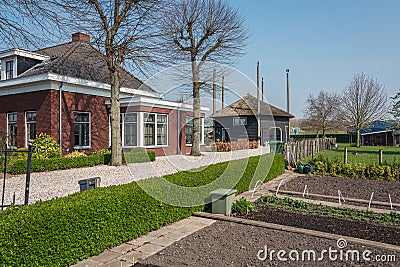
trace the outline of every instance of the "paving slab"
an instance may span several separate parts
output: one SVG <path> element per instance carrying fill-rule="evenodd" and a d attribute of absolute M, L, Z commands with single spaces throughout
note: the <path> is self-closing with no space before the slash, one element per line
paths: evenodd
<path fill-rule="evenodd" d="M 141 252 L 145 254 L 149 254 L 151 255 L 156 253 L 160 251 L 166 247 L 164 246 L 158 245 L 150 243 L 146 244 L 143 244 L 145 245 L 141 246 L 134 250 Z"/>
<path fill-rule="evenodd" d="M 117 260 L 119 260 L 124 261 L 128 263 L 132 263 L 134 260 L 135 264 L 138 260 L 142 260 L 150 256 L 152 254 L 148 254 L 138 251 L 134 250 L 134 251 L 127 253 L 117 258 Z"/>
<path fill-rule="evenodd" d="M 105 263 L 109 262 L 115 259 L 121 255 L 121 253 L 114 252 L 110 250 L 107 250 L 98 255 L 90 257 L 90 259 L 91 259 L 98 262 Z"/>
<path fill-rule="evenodd" d="M 81 261 L 74 265 L 69 266 L 71 267 L 96 267 L 102 264 L 101 262 L 95 261 L 89 258 L 90 259 L 86 259 L 82 261 Z"/>
<path fill-rule="evenodd" d="M 130 244 L 126 243 L 124 243 L 120 245 L 112 248 L 111 247 L 110 251 L 115 252 L 120 254 L 124 254 L 131 251 L 139 246 L 137 245 Z"/>
<path fill-rule="evenodd" d="M 166 247 L 174 243 L 177 240 L 172 239 L 167 236 L 163 236 L 161 237 L 160 237 L 150 242 L 150 244 L 153 244 L 161 246 Z"/>
<path fill-rule="evenodd" d="M 128 241 L 125 243 L 136 246 L 137 247 L 141 246 L 146 243 L 148 243 L 155 239 L 157 237 L 153 236 L 148 236 L 144 235 L 146 236 L 142 236 L 132 240 L 130 241 Z"/>
<path fill-rule="evenodd" d="M 132 262 L 130 262 L 119 260 L 115 259 L 117 260 L 114 260 L 110 262 L 108 262 L 98 266 L 99 267 L 131 267 L 133 266 Z"/>

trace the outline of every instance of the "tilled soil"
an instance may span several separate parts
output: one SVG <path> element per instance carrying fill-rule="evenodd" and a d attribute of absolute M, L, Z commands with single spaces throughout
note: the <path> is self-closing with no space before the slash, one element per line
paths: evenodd
<path fill-rule="evenodd" d="M 389 193 L 393 203 L 397 203 L 400 204 L 400 181 L 373 180 L 349 178 L 344 178 L 325 176 L 299 176 L 283 184 L 280 189 L 290 191 L 303 192 L 306 185 L 309 193 L 312 194 L 316 194 L 334 196 L 338 196 L 338 190 L 340 190 L 345 199 L 348 198 L 353 198 L 366 200 L 370 200 L 372 192 L 374 192 L 373 201 L 389 202 Z"/>
<path fill-rule="evenodd" d="M 260 266 L 397 266 L 400 259 L 399 253 L 376 248 L 366 247 L 348 242 L 346 247 L 339 247 L 336 240 L 314 237 L 308 235 L 275 230 L 259 227 L 240 224 L 230 222 L 218 221 L 212 225 L 194 233 L 141 262 L 134 265 L 137 266 Z M 390 262 L 377 262 L 378 257 L 388 259 L 388 255 L 394 255 Z M 356 256 L 352 259 L 351 254 L 346 253 L 350 250 L 358 250 L 359 261 Z M 366 250 L 370 250 L 371 254 L 365 258 L 361 257 Z M 303 251 L 315 251 L 315 256 L 308 257 L 308 252 Z M 277 254 L 278 250 L 282 250 L 280 260 Z M 324 251 L 332 251 L 331 255 Z M 341 250 L 343 256 L 340 260 Z M 296 255 L 299 255 L 298 261 Z"/>
<path fill-rule="evenodd" d="M 239 216 L 247 219 L 267 222 L 272 223 L 325 232 L 341 235 L 354 237 L 368 240 L 391 244 L 400 246 L 400 226 L 396 225 L 383 225 L 370 222 L 358 221 L 350 219 L 340 218 L 331 216 L 310 214 L 296 211 L 288 211 L 275 208 L 266 207 L 265 205 L 257 205 L 254 212 L 251 213 L 246 216 Z"/>

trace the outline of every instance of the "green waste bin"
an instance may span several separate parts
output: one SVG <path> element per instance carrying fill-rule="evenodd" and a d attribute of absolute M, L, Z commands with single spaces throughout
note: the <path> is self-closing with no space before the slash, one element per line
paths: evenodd
<path fill-rule="evenodd" d="M 224 214 L 228 216 L 230 216 L 232 210 L 232 206 L 235 199 L 235 193 L 238 191 L 234 189 L 225 189 L 221 188 L 210 192 L 211 196 L 212 206 L 212 213 L 215 214 Z"/>

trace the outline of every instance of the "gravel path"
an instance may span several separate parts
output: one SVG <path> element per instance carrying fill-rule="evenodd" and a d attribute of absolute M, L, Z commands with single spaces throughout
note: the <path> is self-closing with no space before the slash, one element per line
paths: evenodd
<path fill-rule="evenodd" d="M 161 157 L 157 157 L 155 162 L 137 163 L 125 165 L 117 167 L 103 165 L 92 167 L 37 173 L 32 173 L 31 177 L 30 194 L 29 203 L 33 203 L 39 200 L 48 200 L 57 197 L 62 197 L 79 191 L 79 180 L 92 177 L 101 177 L 101 187 L 106 187 L 112 185 L 124 184 L 139 180 L 162 175 L 169 174 L 222 162 L 254 156 L 266 153 L 266 149 L 262 147 L 257 149 L 228 152 L 203 152 L 203 156 L 199 157 L 195 157 L 186 155 L 174 155 Z M 14 192 L 17 204 L 22 204 L 24 200 L 25 180 L 25 175 L 19 175 L 6 178 L 5 204 L 11 204 Z M 3 179 L 0 180 L 1 190 L 3 183 Z"/>

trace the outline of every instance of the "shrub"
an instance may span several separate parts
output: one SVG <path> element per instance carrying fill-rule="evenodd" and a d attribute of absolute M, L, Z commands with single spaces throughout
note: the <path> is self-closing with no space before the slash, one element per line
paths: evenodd
<path fill-rule="evenodd" d="M 68 158 L 79 157 L 83 157 L 87 156 L 86 154 L 77 150 L 74 151 L 64 157 Z"/>
<path fill-rule="evenodd" d="M 133 163 L 144 162 L 155 161 L 155 153 L 151 151 L 146 151 L 146 149 L 138 147 L 137 148 L 133 148 L 131 151 L 123 153 L 123 161 L 127 163 Z"/>
<path fill-rule="evenodd" d="M 215 142 L 212 146 L 213 150 L 219 152 L 226 152 L 234 150 L 252 149 L 256 149 L 260 146 L 258 141 L 249 141 L 246 139 L 238 139 L 237 141 L 229 142 Z"/>
<path fill-rule="evenodd" d="M 32 142 L 33 151 L 32 156 L 34 158 L 44 159 L 47 158 L 53 158 L 60 157 L 60 151 L 59 144 L 50 136 L 45 133 L 40 133 Z"/>

